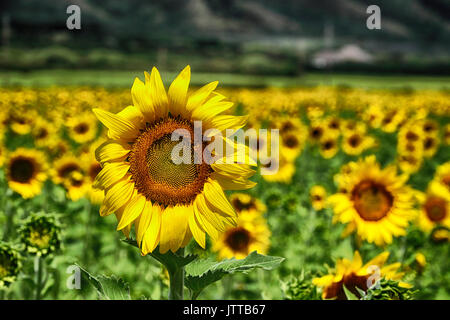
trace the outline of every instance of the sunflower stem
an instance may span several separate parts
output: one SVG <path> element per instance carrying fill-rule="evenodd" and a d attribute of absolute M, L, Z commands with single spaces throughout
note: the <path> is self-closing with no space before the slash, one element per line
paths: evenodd
<path fill-rule="evenodd" d="M 40 300 L 41 298 L 41 293 L 43 285 L 42 277 L 43 265 L 43 261 L 42 257 L 38 255 L 35 259 L 35 263 L 36 283 L 36 291 L 35 298 L 36 300 Z"/>
<path fill-rule="evenodd" d="M 184 267 L 177 267 L 173 269 L 168 269 L 169 277 L 169 295 L 168 299 L 171 300 L 183 300 L 184 282 Z M 178 250 L 176 254 L 181 256 L 184 257 L 184 248 L 182 248 Z"/>

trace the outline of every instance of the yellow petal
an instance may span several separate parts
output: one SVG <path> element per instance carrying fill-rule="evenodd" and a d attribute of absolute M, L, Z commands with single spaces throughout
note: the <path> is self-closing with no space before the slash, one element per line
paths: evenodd
<path fill-rule="evenodd" d="M 193 207 L 196 220 L 201 228 L 215 241 L 217 241 L 219 237 L 218 231 L 217 230 L 204 216 L 200 210 L 196 201 L 194 201 L 194 205 Z"/>
<path fill-rule="evenodd" d="M 150 90 L 151 98 L 155 112 L 157 118 L 165 118 L 168 113 L 168 100 L 166 92 L 159 72 L 154 66 L 150 76 Z"/>
<path fill-rule="evenodd" d="M 223 176 L 215 172 L 211 173 L 211 178 L 217 181 L 221 186 L 224 190 L 244 190 L 252 188 L 258 183 L 255 183 L 255 182 L 241 178 L 237 179 L 230 179 L 229 177 Z"/>
<path fill-rule="evenodd" d="M 211 179 L 207 179 L 209 180 L 204 184 L 204 191 L 206 202 L 216 210 L 214 211 L 223 215 L 235 218 L 236 214 L 233 208 L 227 199 L 220 185 L 217 181 Z"/>
<path fill-rule="evenodd" d="M 248 116 L 243 116 L 223 115 L 219 115 L 206 122 L 205 127 L 206 129 L 211 128 L 218 129 L 216 130 L 223 131 L 227 129 L 237 130 L 245 126 L 247 122 L 248 118 Z"/>
<path fill-rule="evenodd" d="M 96 149 L 95 154 L 97 161 L 102 164 L 106 162 L 113 161 L 121 161 L 126 158 L 130 151 L 127 146 L 116 141 L 109 140 L 105 142 Z"/>
<path fill-rule="evenodd" d="M 192 211 L 189 212 L 189 219 L 188 224 L 189 222 L 189 227 L 196 242 L 197 242 L 204 250 L 206 245 L 205 242 L 206 241 L 205 232 L 201 227 L 197 221 L 197 220 L 195 216 L 193 205 L 192 207 Z"/>
<path fill-rule="evenodd" d="M 171 84 L 168 91 L 168 95 L 169 109 L 170 113 L 174 116 L 180 115 L 185 116 L 184 110 L 186 110 L 187 93 L 189 85 L 191 74 L 189 65 L 184 68 Z"/>
<path fill-rule="evenodd" d="M 101 216 L 105 216 L 117 210 L 127 203 L 131 197 L 134 191 L 134 183 L 130 181 L 129 177 L 125 179 L 118 182 L 109 189 L 106 190 L 105 195 L 104 203 L 100 211 Z"/>
<path fill-rule="evenodd" d="M 119 140 L 119 139 L 130 140 L 134 139 L 139 133 L 138 128 L 134 126 L 134 124 L 122 117 L 113 113 L 95 108 L 93 111 L 101 123 L 102 122 L 108 129 L 108 138 Z"/>
<path fill-rule="evenodd" d="M 128 106 L 121 111 L 117 113 L 117 115 L 122 117 L 132 123 L 136 127 L 140 128 L 141 126 L 140 125 L 143 120 L 143 115 L 139 109 L 137 107 L 133 106 Z"/>
<path fill-rule="evenodd" d="M 185 235 L 188 222 L 187 211 L 185 206 L 180 206 L 170 206 L 166 207 L 162 215 L 161 227 L 160 242 L 160 253 L 164 254 L 169 250 L 176 252 L 180 247 L 183 241 Z"/>
<path fill-rule="evenodd" d="M 205 104 L 200 107 L 195 109 L 192 113 L 192 118 L 197 120 L 206 121 L 210 120 L 215 116 L 229 109 L 233 106 L 232 102 L 223 101 L 225 102 L 220 102 L 213 105 L 207 104 Z"/>
<path fill-rule="evenodd" d="M 159 243 L 161 226 L 161 222 L 162 210 L 160 206 L 154 203 L 152 207 L 151 220 L 149 226 L 145 232 L 143 239 L 142 248 L 142 252 L 144 255 L 148 253 L 153 251 Z"/>
<path fill-rule="evenodd" d="M 217 86 L 218 85 L 218 81 L 214 81 L 200 88 L 192 94 L 189 97 L 187 103 L 186 108 L 188 111 L 192 111 L 201 106 L 202 105 Z"/>
<path fill-rule="evenodd" d="M 155 113 L 152 102 L 150 94 L 150 85 L 145 85 L 140 79 L 136 78 L 132 87 L 131 92 L 134 106 L 136 106 L 141 111 L 147 122 L 153 122 L 155 118 Z"/>
<path fill-rule="evenodd" d="M 130 167 L 128 163 L 122 162 L 113 162 L 111 163 L 106 163 L 102 169 L 98 174 L 95 179 L 93 183 L 93 188 L 105 189 L 109 188 L 115 183 L 122 179 L 128 171 Z"/>
<path fill-rule="evenodd" d="M 152 204 L 148 199 L 145 203 L 145 204 L 144 208 L 141 214 L 136 220 L 135 225 L 136 235 L 136 239 L 140 248 L 143 238 L 143 237 L 150 224 L 151 219 L 152 215 Z"/>
<path fill-rule="evenodd" d="M 220 215 L 212 211 L 210 207 L 207 204 L 204 196 L 200 193 L 201 194 L 198 194 L 194 202 L 197 206 L 202 217 L 208 221 L 214 228 L 221 232 L 225 232 L 226 228 L 224 224 L 224 221 L 222 220 Z"/>
<path fill-rule="evenodd" d="M 146 198 L 139 193 L 135 193 L 137 194 L 133 197 L 131 199 L 125 208 L 122 216 L 117 227 L 117 230 L 120 230 L 129 225 L 139 216 L 140 216 L 144 208 L 146 202 Z"/>

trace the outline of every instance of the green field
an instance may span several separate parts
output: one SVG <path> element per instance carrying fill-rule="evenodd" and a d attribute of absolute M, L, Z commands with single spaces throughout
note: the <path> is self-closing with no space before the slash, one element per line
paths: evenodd
<path fill-rule="evenodd" d="M 191 80 L 193 85 L 200 85 L 211 81 L 220 80 L 220 86 L 269 87 L 288 87 L 330 85 L 342 85 L 365 88 L 390 88 L 435 89 L 448 89 L 450 85 L 450 77 L 408 76 L 410 75 L 396 76 L 332 74 L 309 73 L 299 77 L 262 76 L 214 73 L 194 73 Z M 0 72 L 0 86 L 24 86 L 43 87 L 55 85 L 64 86 L 77 86 L 81 85 L 111 87 L 131 87 L 135 76 L 143 78 L 143 71 L 116 71 L 94 70 L 40 70 L 42 71 L 24 72 L 10 71 Z M 176 74 L 172 72 L 162 72 L 167 80 L 172 80 Z"/>

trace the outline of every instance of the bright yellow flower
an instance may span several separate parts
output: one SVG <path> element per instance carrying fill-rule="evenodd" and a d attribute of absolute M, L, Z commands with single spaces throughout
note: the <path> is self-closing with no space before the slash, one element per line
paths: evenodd
<path fill-rule="evenodd" d="M 317 211 L 319 211 L 325 208 L 326 202 L 327 193 L 324 187 L 319 185 L 314 185 L 310 190 L 310 200 L 313 208 Z"/>
<path fill-rule="evenodd" d="M 227 229 L 213 245 L 213 251 L 218 252 L 219 259 L 230 258 L 234 257 L 237 259 L 245 258 L 251 252 L 256 251 L 261 254 L 266 254 L 269 248 L 270 242 L 270 231 L 265 220 L 262 215 L 254 212 L 246 211 L 239 214 L 236 226 Z"/>
<path fill-rule="evenodd" d="M 428 232 L 432 231 L 435 227 L 442 226 L 450 229 L 450 196 L 442 185 L 433 180 L 429 186 L 426 194 L 416 192 L 416 196 L 419 200 L 421 207 L 421 211 L 417 221 L 418 225 L 423 231 Z"/>
<path fill-rule="evenodd" d="M 330 270 L 329 274 L 322 277 L 313 279 L 313 284 L 322 288 L 322 299 L 330 299 L 347 300 L 346 295 L 344 290 L 344 286 L 359 298 L 360 294 L 356 288 L 366 291 L 372 286 L 376 284 L 376 281 L 382 278 L 390 280 L 400 280 L 404 276 L 404 272 L 398 272 L 401 266 L 400 262 L 384 266 L 389 256 L 389 252 L 383 252 L 365 264 L 364 265 L 361 257 L 358 251 L 355 251 L 352 262 L 346 258 L 337 260 L 335 269 Z M 410 284 L 404 282 L 400 282 L 400 286 L 410 288 Z"/>
<path fill-rule="evenodd" d="M 258 199 L 248 194 L 242 193 L 233 193 L 229 198 L 230 202 L 238 215 L 242 213 L 248 212 L 257 214 L 261 214 L 265 213 L 266 209 L 265 204 Z"/>
<path fill-rule="evenodd" d="M 45 154 L 37 150 L 31 149 L 19 148 L 8 155 L 5 165 L 7 178 L 9 187 L 20 194 L 24 198 L 31 198 L 41 193 L 43 184 L 47 178 L 47 166 Z"/>
<path fill-rule="evenodd" d="M 206 233 L 214 240 L 229 227 L 235 225 L 237 217 L 223 190 L 244 189 L 253 187 L 254 183 L 247 180 L 255 172 L 246 164 L 234 164 L 222 159 L 212 164 L 206 164 L 204 157 L 200 163 L 192 163 L 194 152 L 204 151 L 191 148 L 191 163 L 175 164 L 171 159 L 171 153 L 175 145 L 180 142 L 171 141 L 171 134 L 177 129 L 183 129 L 194 139 L 194 121 L 202 121 L 202 134 L 211 127 L 223 133 L 227 129 L 239 129 L 245 125 L 247 116 L 242 117 L 219 114 L 232 107 L 232 103 L 226 101 L 224 96 L 214 92 L 218 82 L 213 82 L 188 95 L 190 71 L 189 65 L 176 78 L 166 92 L 158 70 L 154 67 L 151 74 L 145 73 L 145 83 L 136 78 L 131 91 L 133 105 L 127 107 L 117 114 L 99 109 L 93 109 L 96 116 L 108 129 L 108 140 L 97 149 L 96 156 L 103 168 L 97 176 L 94 186 L 105 191 L 105 197 L 99 213 L 104 217 L 114 212 L 119 221 L 117 228 L 127 235 L 134 224 L 137 240 L 143 255 L 153 251 L 159 245 L 159 252 L 164 253 L 170 250 L 174 252 L 187 245 L 192 237 L 204 249 Z"/>
<path fill-rule="evenodd" d="M 355 232 L 362 239 L 381 246 L 392 242 L 393 236 L 405 235 L 405 230 L 409 221 L 415 217 L 414 200 L 411 189 L 406 185 L 407 175 L 397 175 L 395 166 L 391 166 L 381 169 L 374 156 L 370 156 L 356 162 L 350 162 L 347 167 L 351 167 L 348 174 L 340 174 L 337 179 L 339 183 L 338 188 L 343 191 L 332 195 L 328 199 L 334 210 L 334 217 L 333 222 L 340 222 L 348 225 L 345 234 Z"/>

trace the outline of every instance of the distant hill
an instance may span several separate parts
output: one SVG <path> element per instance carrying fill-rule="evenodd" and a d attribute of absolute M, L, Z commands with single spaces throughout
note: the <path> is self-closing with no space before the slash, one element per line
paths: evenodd
<path fill-rule="evenodd" d="M 91 39 L 106 45 L 115 41 L 122 43 L 151 44 L 156 40 L 176 43 L 184 39 L 227 39 L 232 38 L 236 41 L 261 36 L 287 36 L 319 37 L 323 35 L 325 25 L 332 25 L 337 38 L 360 38 L 367 36 L 381 40 L 405 40 L 419 42 L 441 44 L 450 43 L 450 0 L 386 0 L 382 1 L 362 0 L 284 0 L 280 1 L 268 0 L 154 0 L 150 1 L 132 0 L 125 1 L 107 0 L 4 0 L 0 3 L 2 15 L 9 15 L 15 42 L 24 39 L 47 39 L 55 36 L 57 32 L 65 31 L 66 7 L 70 4 L 78 4 L 82 9 L 82 32 L 86 42 Z M 365 29 L 366 9 L 369 4 L 376 4 L 381 7 L 382 19 L 382 31 L 376 32 Z"/>

